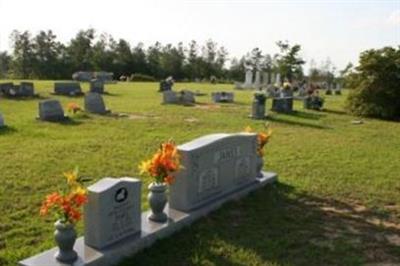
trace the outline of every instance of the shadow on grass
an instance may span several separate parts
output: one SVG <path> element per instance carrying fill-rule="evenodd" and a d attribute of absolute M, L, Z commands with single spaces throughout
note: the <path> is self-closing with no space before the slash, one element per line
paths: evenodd
<path fill-rule="evenodd" d="M 270 121 L 280 123 L 297 126 L 314 128 L 317 129 L 329 129 L 329 127 L 311 123 L 309 123 L 298 121 L 289 120 L 282 117 L 279 117 L 275 115 L 268 115 L 267 120 Z"/>
<path fill-rule="evenodd" d="M 286 114 L 288 115 L 300 118 L 309 119 L 317 120 L 321 118 L 327 116 L 324 114 L 318 113 L 314 113 L 299 111 L 295 111 L 291 113 Z"/>
<path fill-rule="evenodd" d="M 5 99 L 15 101 L 28 101 L 41 100 L 45 100 L 51 98 L 49 97 L 40 95 L 36 95 L 31 97 L 19 97 L 3 96 L 5 95 L 1 96 Z"/>
<path fill-rule="evenodd" d="M 321 110 L 325 113 L 335 114 L 340 115 L 344 115 L 348 114 L 347 112 L 338 110 L 326 109 Z"/>
<path fill-rule="evenodd" d="M 296 192 L 293 187 L 278 183 L 251 194 L 242 200 L 225 204 L 222 208 L 170 237 L 157 242 L 150 248 L 144 250 L 120 264 L 120 266 L 137 265 L 278 265 L 362 265 L 368 263 L 383 263 L 392 265 L 400 262 L 400 231 L 399 227 L 392 226 L 378 214 L 371 210 L 352 204 L 327 198 L 322 198 Z"/>
<path fill-rule="evenodd" d="M 0 128 L 0 135 L 12 134 L 13 133 L 18 131 L 15 128 L 5 125 L 1 127 Z"/>

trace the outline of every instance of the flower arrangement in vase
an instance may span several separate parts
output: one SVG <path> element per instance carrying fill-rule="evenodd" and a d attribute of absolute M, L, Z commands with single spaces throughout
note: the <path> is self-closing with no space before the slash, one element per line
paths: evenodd
<path fill-rule="evenodd" d="M 55 255 L 55 257 L 58 261 L 66 263 L 73 263 L 77 258 L 77 254 L 73 249 L 74 244 L 77 236 L 75 228 L 75 224 L 81 219 L 82 215 L 81 208 L 87 201 L 87 193 L 86 189 L 83 185 L 84 180 L 78 176 L 78 170 L 77 167 L 74 171 L 63 173 L 67 181 L 67 186 L 62 190 L 47 195 L 41 206 L 40 211 L 40 216 L 46 216 L 51 213 L 54 214 L 57 220 L 55 224 L 54 223 L 56 229 L 54 233 L 55 239 L 59 249 Z"/>
<path fill-rule="evenodd" d="M 162 223 L 167 221 L 168 218 L 164 211 L 167 201 L 166 191 L 168 185 L 172 185 L 175 179 L 175 172 L 180 169 L 180 158 L 179 153 L 175 144 L 173 141 L 168 141 L 161 144 L 158 150 L 150 160 L 143 161 L 139 167 L 141 174 L 146 174 L 153 178 L 153 182 L 149 186 L 150 193 L 148 195 L 149 204 L 152 212 L 149 216 L 149 220 Z"/>
<path fill-rule="evenodd" d="M 257 149 L 256 151 L 258 156 L 257 157 L 257 177 L 261 177 L 263 176 L 262 171 L 262 169 L 264 162 L 263 158 L 265 154 L 264 153 L 264 148 L 265 146 L 268 142 L 272 134 L 272 130 L 270 128 L 268 124 L 265 124 L 266 131 L 257 133 Z M 251 127 L 248 126 L 245 128 L 245 132 L 250 133 L 254 133 L 254 132 Z"/>

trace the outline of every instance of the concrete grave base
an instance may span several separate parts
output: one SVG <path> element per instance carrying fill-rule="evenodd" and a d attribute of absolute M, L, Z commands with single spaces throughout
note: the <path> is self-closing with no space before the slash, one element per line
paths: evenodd
<path fill-rule="evenodd" d="M 83 237 L 78 238 L 75 244 L 74 248 L 79 257 L 77 261 L 71 265 L 76 266 L 92 266 L 115 265 L 123 259 L 134 254 L 143 249 L 152 245 L 157 239 L 164 238 L 189 225 L 200 218 L 221 207 L 226 202 L 240 198 L 251 192 L 261 188 L 268 184 L 275 182 L 278 178 L 276 173 L 268 172 L 263 172 L 263 177 L 257 179 L 257 182 L 252 183 L 247 186 L 235 191 L 199 208 L 189 212 L 183 212 L 171 209 L 167 205 L 166 212 L 169 217 L 168 222 L 161 224 L 152 222 L 147 219 L 149 211 L 142 213 L 142 230 L 136 235 L 129 237 L 101 250 L 98 250 L 85 245 Z M 54 248 L 19 262 L 19 265 L 26 266 L 57 266 L 70 265 L 59 262 L 53 257 L 58 248 Z"/>

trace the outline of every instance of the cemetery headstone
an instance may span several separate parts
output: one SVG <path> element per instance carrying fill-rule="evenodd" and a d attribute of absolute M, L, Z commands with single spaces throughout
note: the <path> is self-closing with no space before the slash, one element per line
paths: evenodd
<path fill-rule="evenodd" d="M 84 208 L 84 217 L 85 231 L 84 236 L 85 244 L 98 249 L 102 249 L 127 237 L 132 236 L 141 231 L 141 181 L 134 178 L 125 177 L 120 179 L 112 178 L 104 178 L 92 185 L 88 187 L 88 202 Z"/>
<path fill-rule="evenodd" d="M 70 96 L 76 96 L 81 95 L 83 94 L 81 88 L 80 83 L 78 82 L 55 82 L 54 85 L 54 93 L 56 94 Z"/>
<path fill-rule="evenodd" d="M 256 93 L 255 92 L 254 97 L 252 104 L 252 111 L 251 118 L 256 119 L 265 119 L 266 116 L 265 111 L 266 95 L 261 93 Z"/>
<path fill-rule="evenodd" d="M 28 97 L 33 97 L 34 95 L 34 84 L 31 82 L 21 82 L 19 88 L 19 96 Z"/>
<path fill-rule="evenodd" d="M 90 81 L 90 92 L 92 92 L 102 94 L 104 93 L 104 82 L 98 79 L 94 79 Z"/>
<path fill-rule="evenodd" d="M 247 69 L 246 72 L 245 77 L 245 81 L 243 85 L 244 88 L 248 88 L 252 87 L 252 85 L 253 73 L 251 69 Z"/>
<path fill-rule="evenodd" d="M 169 90 L 165 91 L 163 91 L 163 103 L 168 104 L 177 104 L 179 101 L 178 97 L 175 91 Z"/>
<path fill-rule="evenodd" d="M 226 92 L 222 91 L 223 92 L 216 92 L 212 93 L 212 100 L 216 103 L 222 102 L 231 103 L 234 101 L 234 93 L 230 92 Z"/>
<path fill-rule="evenodd" d="M 303 102 L 305 110 L 306 109 L 321 110 L 323 106 L 324 100 L 320 97 L 313 95 L 312 95 L 304 98 L 304 102 Z"/>
<path fill-rule="evenodd" d="M 257 70 L 255 73 L 255 79 L 254 81 L 253 88 L 257 89 L 260 88 L 261 84 L 260 79 L 260 71 Z"/>
<path fill-rule="evenodd" d="M 104 101 L 102 97 L 99 93 L 91 92 L 90 92 L 85 96 L 84 101 L 85 112 L 86 111 L 92 113 L 103 115 L 109 113 L 110 113 L 110 111 L 106 109 Z"/>
<path fill-rule="evenodd" d="M 194 93 L 188 90 L 183 90 L 179 92 L 180 94 L 180 103 L 183 104 L 194 104 L 195 102 L 195 98 Z"/>
<path fill-rule="evenodd" d="M 293 97 L 274 97 L 272 101 L 272 110 L 279 113 L 289 113 L 293 111 Z"/>
<path fill-rule="evenodd" d="M 57 100 L 47 100 L 39 102 L 39 119 L 43 121 L 45 121 L 56 122 L 64 120 L 68 118 L 64 115 L 64 112 L 60 102 Z"/>
<path fill-rule="evenodd" d="M 256 181 L 256 160 L 257 136 L 253 133 L 241 133 L 237 134 L 213 134 L 202 137 L 177 147 L 181 155 L 183 168 L 177 173 L 176 180 L 173 186 L 170 187 L 170 207 L 182 211 L 190 211 L 207 204 L 234 191 L 239 190 Z"/>
<path fill-rule="evenodd" d="M 0 93 L 6 95 L 8 94 L 9 90 L 13 88 L 14 86 L 14 84 L 10 82 L 6 82 L 8 83 L 0 83 Z"/>

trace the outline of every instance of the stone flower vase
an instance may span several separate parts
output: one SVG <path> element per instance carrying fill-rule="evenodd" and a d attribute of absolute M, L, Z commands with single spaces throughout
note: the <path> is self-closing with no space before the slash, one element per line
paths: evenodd
<path fill-rule="evenodd" d="M 260 178 L 263 177 L 262 169 L 264 164 L 264 160 L 262 156 L 257 155 L 256 158 L 256 169 L 257 173 L 256 177 Z"/>
<path fill-rule="evenodd" d="M 162 223 L 166 222 L 168 218 L 165 212 L 164 214 L 164 211 L 167 201 L 166 191 L 167 189 L 167 185 L 163 183 L 151 183 L 148 188 L 150 192 L 149 191 L 148 198 L 150 207 L 152 212 L 148 217 L 148 219 L 154 222 Z"/>
<path fill-rule="evenodd" d="M 70 223 L 63 223 L 59 220 L 54 224 L 56 229 L 54 233 L 55 240 L 59 249 L 55 254 L 55 258 L 59 261 L 65 263 L 70 263 L 74 262 L 77 258 L 77 253 L 73 249 L 77 236 L 74 225 Z"/>

